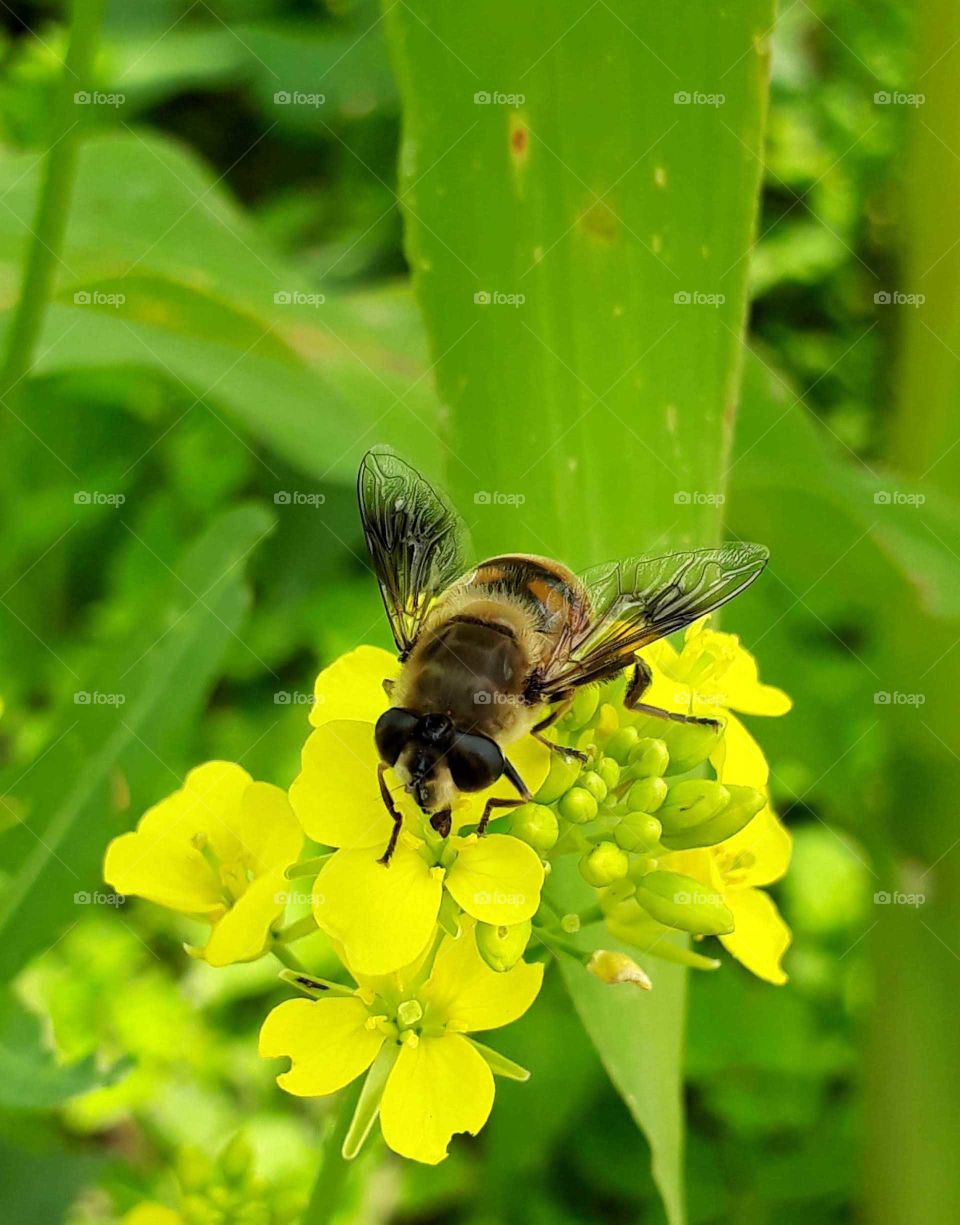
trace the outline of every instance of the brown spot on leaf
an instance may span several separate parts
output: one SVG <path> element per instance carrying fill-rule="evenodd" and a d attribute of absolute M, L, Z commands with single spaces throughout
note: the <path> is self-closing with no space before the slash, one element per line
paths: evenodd
<path fill-rule="evenodd" d="M 602 242 L 611 243 L 617 238 L 619 227 L 618 219 L 612 209 L 602 200 L 597 200 L 582 213 L 578 220 L 578 226 L 581 231 Z"/>

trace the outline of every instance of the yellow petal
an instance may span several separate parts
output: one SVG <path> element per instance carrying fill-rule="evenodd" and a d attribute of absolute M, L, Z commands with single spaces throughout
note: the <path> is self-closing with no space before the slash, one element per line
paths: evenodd
<path fill-rule="evenodd" d="M 310 722 L 315 728 L 334 720 L 355 720 L 374 723 L 390 704 L 382 685 L 383 679 L 393 679 L 399 674 L 400 666 L 395 656 L 379 648 L 363 645 L 342 656 L 320 673 L 315 683 L 314 694 L 315 700 L 310 711 Z"/>
<path fill-rule="evenodd" d="M 185 838 L 162 837 L 159 830 L 149 834 L 140 832 L 124 834 L 112 841 L 107 848 L 103 871 L 104 879 L 121 894 L 139 896 L 182 913 L 213 916 L 223 910 L 225 900 L 218 882 L 201 854 Z"/>
<path fill-rule="evenodd" d="M 282 871 L 274 870 L 255 879 L 236 902 L 215 924 L 203 953 L 204 958 L 210 965 L 220 966 L 253 960 L 261 956 L 267 946 L 271 925 L 283 914 L 290 885 L 284 878 Z"/>
<path fill-rule="evenodd" d="M 459 852 L 456 860 L 447 872 L 446 886 L 461 908 L 476 919 L 493 924 L 513 924 L 531 918 L 538 908 L 544 873 L 541 861 L 530 846 L 511 836 L 494 834 L 478 839 L 474 834 L 467 838 L 454 837 L 451 841 Z"/>
<path fill-rule="evenodd" d="M 209 846 L 220 860 L 228 862 L 238 860 L 243 850 L 240 832 L 241 797 L 252 780 L 250 775 L 235 762 L 211 761 L 193 769 L 187 775 L 182 788 L 147 811 L 138 825 L 138 831 L 188 841 L 194 834 L 203 833 Z"/>
<path fill-rule="evenodd" d="M 737 883 L 747 886 L 760 886 L 769 884 L 783 877 L 787 870 L 792 852 L 792 836 L 770 807 L 766 806 L 737 834 L 713 849 L 724 872 L 735 872 Z"/>
<path fill-rule="evenodd" d="M 757 662 L 751 653 L 741 646 L 723 675 L 723 685 L 727 693 L 726 705 L 743 713 L 764 716 L 782 716 L 792 708 L 792 701 L 786 693 L 775 687 L 763 684 L 759 680 Z"/>
<path fill-rule="evenodd" d="M 440 1021 L 461 1032 L 489 1030 L 508 1024 L 524 1014 L 537 997 L 543 979 L 543 964 L 518 962 L 511 970 L 500 973 L 494 971 L 484 962 L 477 949 L 473 922 L 464 921 L 459 938 L 446 937 L 440 946 L 428 981 L 422 991 L 422 998 L 428 1005 L 427 1019 Z"/>
<path fill-rule="evenodd" d="M 302 831 L 284 791 L 276 786 L 261 782 L 253 782 L 242 792 L 239 833 L 249 861 L 258 875 L 273 868 L 284 868 L 295 862 L 299 855 L 303 841 Z"/>
<path fill-rule="evenodd" d="M 351 1082 L 371 1064 L 384 1040 L 380 1031 L 367 1029 L 365 1023 L 369 1015 L 361 1000 L 353 998 L 327 998 L 314 1001 L 303 999 L 288 1000 L 271 1010 L 260 1031 L 259 1054 L 267 1058 L 287 1056 L 292 1060 L 291 1069 L 277 1077 L 277 1083 L 289 1093 L 299 1096 L 320 1096 L 332 1093 Z"/>
<path fill-rule="evenodd" d="M 380 1109 L 381 1126 L 386 1144 L 400 1155 L 429 1164 L 436 1164 L 446 1156 L 449 1142 L 454 1134 L 464 1132 L 477 1133 L 487 1120 L 494 1100 L 493 1075 L 485 1061 L 465 1037 L 446 1035 L 441 1037 L 423 1037 L 416 1046 L 404 1046 L 388 1078 Z"/>
<path fill-rule="evenodd" d="M 184 1219 L 180 1214 L 163 1205 L 154 1203 L 142 1203 L 126 1213 L 122 1219 L 122 1225 L 184 1225 Z"/>
<path fill-rule="evenodd" d="M 725 900 L 734 917 L 735 927 L 733 932 L 719 937 L 727 950 L 755 975 L 773 984 L 782 985 L 788 978 L 779 964 L 791 941 L 791 933 L 769 896 L 756 888 L 728 890 Z"/>
<path fill-rule="evenodd" d="M 349 967 L 362 975 L 386 975 L 414 961 L 434 935 L 443 886 L 443 870 L 429 867 L 417 850 L 402 838 L 388 866 L 376 862 L 383 847 L 338 851 L 322 868 L 314 887 L 314 914 L 319 926 L 343 946 Z"/>
<path fill-rule="evenodd" d="M 532 794 L 536 794 L 545 780 L 549 771 L 551 751 L 530 736 L 525 736 L 520 740 L 506 748 L 505 752 Z M 517 799 L 517 790 L 504 775 L 493 786 L 482 792 L 462 794 L 456 803 L 453 814 L 453 826 L 455 830 L 479 823 L 487 800 L 491 798 Z M 498 810 L 494 810 L 493 817 L 498 816 Z"/>
<path fill-rule="evenodd" d="M 303 828 L 310 838 L 326 846 L 355 848 L 379 845 L 383 849 L 387 844 L 393 825 L 380 793 L 377 773 L 378 759 L 371 724 L 357 721 L 333 721 L 325 724 L 309 735 L 302 753 L 301 772 L 290 787 L 290 801 Z M 402 808 L 409 803 L 402 792 L 394 792 L 394 801 Z M 398 786 L 389 774 L 392 789 Z"/>
<path fill-rule="evenodd" d="M 725 724 L 724 734 L 717 748 L 710 758 L 720 782 L 752 786 L 762 790 L 766 788 L 769 776 L 769 767 L 762 750 L 751 734 L 735 715 L 727 712 L 723 716 Z"/>

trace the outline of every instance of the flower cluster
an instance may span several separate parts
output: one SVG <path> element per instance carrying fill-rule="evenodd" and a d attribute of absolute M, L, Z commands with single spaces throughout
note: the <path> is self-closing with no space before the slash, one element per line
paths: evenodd
<path fill-rule="evenodd" d="M 383 684 L 397 675 L 398 663 L 383 650 L 362 646 L 338 660 L 318 676 L 301 772 L 287 794 L 227 762 L 206 763 L 108 849 L 104 872 L 111 886 L 207 921 L 210 937 L 191 953 L 217 966 L 274 953 L 287 967 L 282 976 L 306 997 L 283 1002 L 268 1015 L 261 1031 L 260 1054 L 291 1060 L 277 1083 L 294 1096 L 324 1096 L 366 1077 L 343 1153 L 354 1156 L 378 1118 L 387 1145 L 404 1156 L 432 1164 L 443 1159 L 453 1134 L 480 1130 L 493 1107 L 494 1074 L 524 1080 L 527 1072 L 471 1036 L 510 1023 L 532 1006 L 551 956 L 574 956 L 605 982 L 652 985 L 632 950 L 706 969 L 719 965 L 678 936 L 715 937 L 750 970 L 774 984 L 786 981 L 780 962 L 790 934 L 763 887 L 784 875 L 791 839 L 768 804 L 768 764 L 755 740 L 732 711 L 753 715 L 783 715 L 791 704 L 782 692 L 760 683 L 755 662 L 735 637 L 697 624 L 688 631 L 681 652 L 662 641 L 643 652 L 655 678 L 643 701 L 705 722 L 672 721 L 623 706 L 627 677 L 581 691 L 551 732 L 560 752 L 527 737 L 508 752 L 536 799 L 499 817 L 482 837 L 475 830 L 489 797 L 516 798 L 506 779 L 485 792 L 460 797 L 447 837 L 435 830 L 387 770 L 386 781 L 403 823 L 389 866 L 380 861 L 393 827 L 380 791 L 373 725 L 387 705 Z M 336 981 L 316 978 L 290 953 L 289 944 L 320 928 L 344 967 Z M 558 856 L 576 854 L 586 904 L 573 910 L 557 901 L 549 875 Z M 311 913 L 283 926 L 291 879 L 311 877 Z"/>

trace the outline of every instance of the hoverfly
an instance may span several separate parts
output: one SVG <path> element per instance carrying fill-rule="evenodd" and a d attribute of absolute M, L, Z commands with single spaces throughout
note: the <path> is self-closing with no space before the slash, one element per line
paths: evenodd
<path fill-rule="evenodd" d="M 638 649 L 684 627 L 735 597 L 761 574 L 769 555 L 763 546 L 741 543 L 602 564 L 578 576 L 558 561 L 531 555 L 497 555 L 467 570 L 463 557 L 464 527 L 449 503 L 413 468 L 387 448 L 374 448 L 363 457 L 358 474 L 358 500 L 365 538 L 402 667 L 399 677 L 383 684 L 392 704 L 375 726 L 380 792 L 394 827 L 380 863 L 389 864 L 404 819 L 391 796 L 384 773 L 391 768 L 440 836 L 450 834 L 452 805 L 460 793 L 482 791 L 504 776 L 514 785 L 518 798 L 488 798 L 476 832 L 483 834 L 494 809 L 516 807 L 533 797 L 504 750 L 528 733 L 554 751 L 582 756 L 542 735 L 561 716 L 578 688 L 611 678 L 632 665 L 633 675 L 623 702 L 628 709 L 678 722 L 711 723 L 715 721 L 665 711 L 639 701 L 653 678 L 648 666 L 635 655 Z"/>

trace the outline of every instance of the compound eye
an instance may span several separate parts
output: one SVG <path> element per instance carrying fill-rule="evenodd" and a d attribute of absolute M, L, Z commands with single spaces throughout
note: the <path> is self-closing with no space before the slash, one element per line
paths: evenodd
<path fill-rule="evenodd" d="M 458 735 L 446 758 L 454 783 L 459 790 L 465 792 L 480 791 L 490 786 L 502 775 L 504 768 L 504 759 L 502 751 L 495 741 L 485 736 L 474 734 Z"/>
<path fill-rule="evenodd" d="M 418 722 L 417 716 L 402 708 L 395 707 L 389 709 L 380 716 L 375 727 L 375 743 L 382 761 L 389 766 L 394 766 L 400 754 L 410 739 Z"/>

